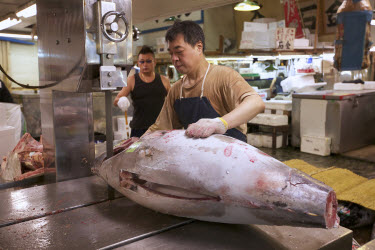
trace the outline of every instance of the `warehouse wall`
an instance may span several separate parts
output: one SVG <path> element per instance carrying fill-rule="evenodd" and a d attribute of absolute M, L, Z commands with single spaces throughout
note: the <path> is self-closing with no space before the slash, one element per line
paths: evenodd
<path fill-rule="evenodd" d="M 14 43 L 10 43 L 8 54 L 8 74 L 14 78 L 17 81 L 24 84 L 39 85 L 38 57 L 38 51 L 37 44 L 33 45 L 29 45 Z M 18 88 L 20 87 L 12 82 L 11 88 Z"/>
<path fill-rule="evenodd" d="M 206 41 L 206 51 L 216 51 L 219 47 L 219 36 L 222 35 L 226 38 L 232 40 L 234 43 L 236 40 L 236 34 L 234 14 L 234 8 L 233 10 L 234 5 L 229 5 L 210 9 L 204 11 L 204 30 Z"/>
<path fill-rule="evenodd" d="M 236 32 L 234 19 L 234 15 L 233 4 L 225 6 L 204 10 L 204 14 L 203 25 L 200 26 L 204 29 L 206 40 L 206 51 L 216 51 L 219 47 L 219 36 L 221 35 L 235 42 L 236 38 Z M 156 47 L 156 38 L 163 37 L 165 36 L 166 30 L 145 34 L 140 36 L 140 40 L 134 43 L 133 44 L 133 53 L 136 54 L 136 47 L 145 44 L 151 46 Z M 160 26 L 160 24 L 155 22 L 152 28 L 152 21 L 145 24 L 140 24 L 136 26 L 143 31 L 147 25 L 147 29 L 154 28 Z M 200 15 L 200 11 L 196 12 L 190 16 L 195 16 Z M 166 22 L 165 26 L 172 25 L 167 23 Z"/>

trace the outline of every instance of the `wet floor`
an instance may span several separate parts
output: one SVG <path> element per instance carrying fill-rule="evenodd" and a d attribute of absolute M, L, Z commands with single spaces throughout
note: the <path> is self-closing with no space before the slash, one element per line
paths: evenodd
<path fill-rule="evenodd" d="M 300 152 L 299 148 L 288 147 L 284 148 L 273 150 L 269 148 L 258 148 L 261 150 L 277 159 L 281 161 L 285 161 L 293 159 L 298 159 L 303 160 L 308 163 L 317 167 L 322 168 L 328 168 L 334 166 L 341 168 L 347 169 L 361 176 L 371 179 L 375 179 L 375 163 L 367 161 L 355 159 L 340 155 L 321 156 Z"/>

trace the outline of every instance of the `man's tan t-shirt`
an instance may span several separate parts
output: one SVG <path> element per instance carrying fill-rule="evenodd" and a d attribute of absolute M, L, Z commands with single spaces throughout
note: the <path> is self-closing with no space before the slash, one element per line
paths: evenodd
<path fill-rule="evenodd" d="M 230 112 L 238 106 L 246 96 L 257 94 L 253 88 L 249 85 L 239 73 L 229 67 L 213 65 L 211 64 L 205 80 L 203 94 L 210 102 L 213 107 L 221 117 Z M 183 128 L 174 109 L 174 104 L 176 99 L 180 98 L 181 88 L 184 78 L 174 83 L 166 98 L 162 109 L 155 123 L 149 128 L 151 131 L 160 130 L 182 129 Z M 182 97 L 186 98 L 193 97 L 200 97 L 203 78 L 193 86 L 188 88 L 183 87 L 182 92 Z M 242 124 L 236 128 L 246 135 L 246 124 Z"/>

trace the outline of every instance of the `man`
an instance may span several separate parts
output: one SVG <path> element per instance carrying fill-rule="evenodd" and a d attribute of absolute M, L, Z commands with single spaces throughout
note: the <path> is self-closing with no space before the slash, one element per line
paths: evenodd
<path fill-rule="evenodd" d="M 121 97 L 126 97 L 130 94 L 133 101 L 134 111 L 133 119 L 130 123 L 131 131 L 131 137 L 140 137 L 145 133 L 149 126 L 153 124 L 158 116 L 163 105 L 165 97 L 170 89 L 170 83 L 168 78 L 155 73 L 155 67 L 156 65 L 154 53 L 150 47 L 143 46 L 138 55 L 138 65 L 140 69 L 140 72 L 128 77 L 127 82 L 127 86 L 121 90 L 115 99 L 114 104 L 117 107 Z"/>
<path fill-rule="evenodd" d="M 264 110 L 264 104 L 261 98 L 237 72 L 230 68 L 222 66 L 210 65 L 205 58 L 204 54 L 205 44 L 205 40 L 203 31 L 199 25 L 191 21 L 174 22 L 176 23 L 167 31 L 166 39 L 173 64 L 180 73 L 185 75 L 182 79 L 175 83 L 167 97 L 162 110 L 156 122 L 149 128 L 149 132 L 157 130 L 186 128 L 186 136 L 198 138 L 207 137 L 213 134 L 224 134 L 246 142 L 246 123 L 254 117 L 260 112 Z"/>

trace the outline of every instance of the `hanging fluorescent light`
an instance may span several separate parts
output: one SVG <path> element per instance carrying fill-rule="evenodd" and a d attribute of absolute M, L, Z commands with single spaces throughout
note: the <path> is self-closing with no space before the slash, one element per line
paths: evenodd
<path fill-rule="evenodd" d="M 21 20 L 13 19 L 7 18 L 9 19 L 6 19 L 0 22 L 0 30 L 3 30 L 15 25 L 21 22 Z"/>
<path fill-rule="evenodd" d="M 254 11 L 260 9 L 260 6 L 256 3 L 252 1 L 248 0 L 244 0 L 243 2 L 237 4 L 234 8 L 235 10 L 240 11 Z"/>
<path fill-rule="evenodd" d="M 27 18 L 33 16 L 35 16 L 37 12 L 36 5 L 37 4 L 34 4 L 16 13 L 17 17 L 22 17 Z"/>

